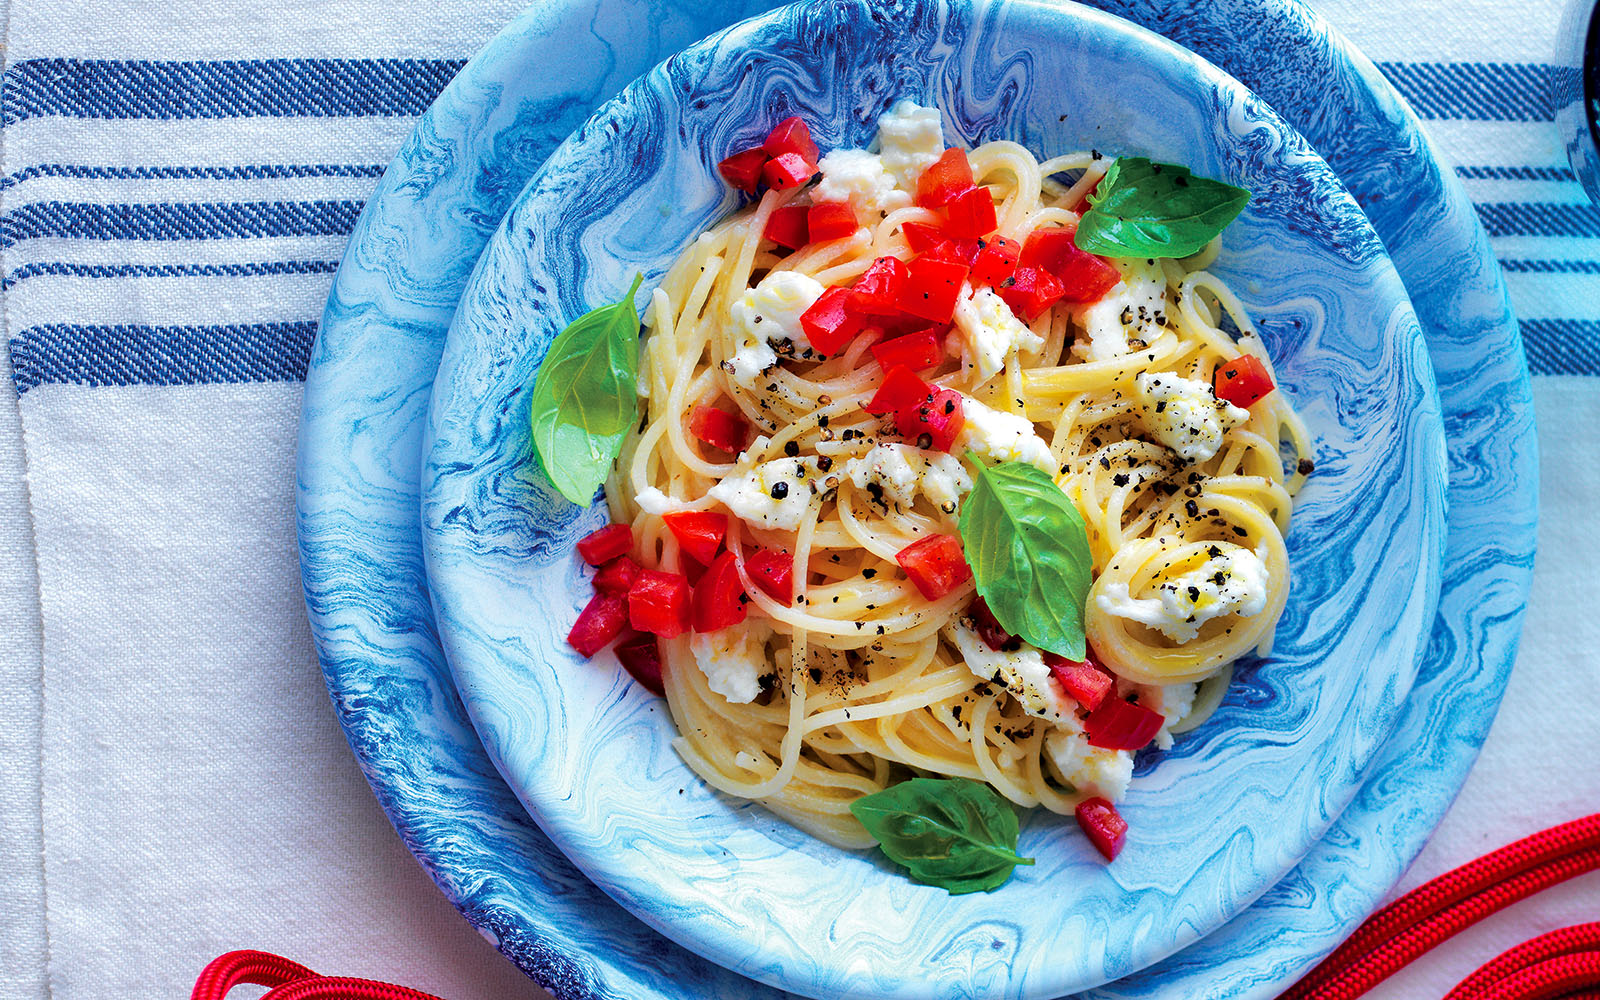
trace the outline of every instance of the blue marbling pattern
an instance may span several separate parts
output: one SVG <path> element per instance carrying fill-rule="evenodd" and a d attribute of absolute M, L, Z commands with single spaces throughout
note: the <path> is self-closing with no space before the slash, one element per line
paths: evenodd
<path fill-rule="evenodd" d="M 308 606 L 334 705 L 376 794 L 407 845 L 464 915 L 527 973 L 560 997 L 708 998 L 775 996 L 769 989 L 728 977 L 647 929 L 589 884 L 527 819 L 468 727 L 440 655 L 425 595 L 416 525 L 419 425 L 447 324 L 475 258 L 516 192 L 561 135 L 630 78 L 686 42 L 769 4 L 551 0 L 510 24 L 446 90 L 368 204 L 339 275 L 309 373 L 301 450 L 300 529 Z M 1294 0 L 1104 0 L 1098 5 L 1165 33 L 1239 77 L 1300 129 L 1353 190 L 1389 249 L 1423 322 L 1445 407 L 1451 474 L 1449 546 L 1438 617 L 1411 697 L 1360 794 L 1290 876 L 1218 931 L 1133 977 L 1092 992 L 1096 997 L 1269 997 L 1336 943 L 1400 876 L 1452 799 L 1484 738 L 1511 666 L 1531 569 L 1536 470 L 1527 375 L 1500 275 L 1463 191 L 1435 158 L 1415 119 L 1366 60 Z"/>
<path fill-rule="evenodd" d="M 828 0 L 746 22 L 685 50 L 603 107 L 544 164 L 488 245 L 462 298 L 435 382 L 424 478 L 424 545 L 435 612 L 459 691 L 492 759 L 547 834 L 603 889 L 665 935 L 743 974 L 808 996 L 1050 998 L 1137 971 L 1214 929 L 1284 875 L 1317 841 L 1354 794 L 1409 688 L 1437 595 L 1446 477 L 1442 423 L 1420 326 L 1379 240 L 1335 176 L 1265 104 L 1188 52 L 1128 23 L 1084 8 L 927 0 Z M 758 139 L 778 116 L 801 114 L 824 147 L 865 145 L 886 106 L 904 96 L 943 106 L 948 134 L 972 143 L 1007 137 L 1044 153 L 1092 147 L 1183 163 L 1253 190 L 1251 206 L 1225 234 L 1219 271 L 1239 293 L 1272 349 L 1281 381 L 1317 435 L 1317 474 L 1299 502 L 1289 539 L 1295 582 L 1272 660 L 1247 669 L 1220 714 L 1138 781 L 1122 809 L 1134 832 L 1116 866 L 1103 866 L 1066 818 L 1034 813 L 1025 824 L 1021 849 L 1039 860 L 996 894 L 958 899 L 905 881 L 874 854 L 840 852 L 793 831 L 758 808 L 710 792 L 669 748 L 675 733 L 661 705 L 612 664 L 587 664 L 564 646 L 566 631 L 591 592 L 572 545 L 603 516 L 565 503 L 530 469 L 525 390 L 549 341 L 569 320 L 624 293 L 636 269 L 653 283 L 687 243 L 737 204 L 712 165 Z"/>

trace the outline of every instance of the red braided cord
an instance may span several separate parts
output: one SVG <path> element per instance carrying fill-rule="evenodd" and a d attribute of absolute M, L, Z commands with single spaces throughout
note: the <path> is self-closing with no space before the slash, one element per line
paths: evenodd
<path fill-rule="evenodd" d="M 191 993 L 191 1000 L 221 1000 L 234 986 L 245 983 L 270 987 L 277 987 L 295 980 L 315 977 L 315 973 L 307 967 L 273 954 L 254 950 L 237 950 L 222 955 L 210 962 L 200 974 Z"/>
<path fill-rule="evenodd" d="M 1479 996 L 1484 1000 L 1552 1000 L 1577 989 L 1584 989 L 1600 986 L 1600 952 L 1581 952 L 1551 958 L 1518 970 Z"/>
<path fill-rule="evenodd" d="M 1476 1000 L 1493 985 L 1521 969 L 1547 959 L 1582 951 L 1600 951 L 1600 921 L 1563 928 L 1531 939 L 1508 950 L 1462 980 L 1443 1000 Z"/>
<path fill-rule="evenodd" d="M 1593 814 L 1517 841 L 1430 881 L 1373 915 L 1344 943 L 1279 999 L 1304 1000 L 1325 984 L 1330 983 L 1402 931 L 1475 894 L 1535 866 L 1574 852 L 1600 846 L 1600 814 Z"/>
<path fill-rule="evenodd" d="M 442 1000 L 434 995 L 401 986 L 369 980 L 340 977 L 316 977 L 287 984 L 269 991 L 260 1000 Z"/>

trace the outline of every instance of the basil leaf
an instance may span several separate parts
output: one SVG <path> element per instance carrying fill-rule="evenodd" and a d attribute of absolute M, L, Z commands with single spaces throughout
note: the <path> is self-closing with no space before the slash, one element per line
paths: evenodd
<path fill-rule="evenodd" d="M 539 369 L 529 408 L 533 445 L 548 478 L 561 494 L 579 506 L 587 506 L 605 479 L 626 434 L 638 416 L 637 371 L 639 318 L 632 303 L 643 276 L 637 274 L 628 293 L 621 301 L 594 309 L 571 324 L 553 340 Z"/>
<path fill-rule="evenodd" d="M 1008 880 L 1016 864 L 1032 865 L 1034 861 L 1016 854 L 1020 823 L 1011 804 L 986 784 L 966 779 L 913 778 L 851 802 L 850 811 L 878 841 L 886 856 L 907 869 L 915 880 L 946 889 L 951 895 L 993 890 Z"/>
<path fill-rule="evenodd" d="M 978 591 L 999 623 L 1009 632 L 1038 647 L 1081 662 L 1085 657 L 1084 613 L 1091 579 L 1092 563 L 1086 527 L 1074 504 L 1047 474 L 1029 463 L 1010 462 L 982 470 L 961 509 L 959 529 Z"/>
<path fill-rule="evenodd" d="M 1080 219 L 1074 242 L 1080 249 L 1103 256 L 1143 258 L 1178 258 L 1199 252 L 1241 212 L 1251 196 L 1248 190 L 1196 175 L 1181 165 L 1157 163 L 1142 157 L 1118 157 L 1089 199 L 1090 207 Z"/>

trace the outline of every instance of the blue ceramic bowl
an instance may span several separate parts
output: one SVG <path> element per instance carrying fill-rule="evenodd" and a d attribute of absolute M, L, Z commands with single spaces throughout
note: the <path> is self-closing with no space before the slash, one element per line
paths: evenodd
<path fill-rule="evenodd" d="M 440 633 L 466 707 L 502 774 L 550 837 L 611 896 L 672 938 L 744 975 L 812 996 L 1056 996 L 1132 972 L 1185 945 L 1240 910 L 1303 856 L 1349 800 L 1408 688 L 1436 596 L 1444 527 L 1445 464 L 1439 408 L 1420 332 L 1398 279 L 1360 211 L 1302 139 L 1244 89 L 1189 53 L 1116 19 L 1071 6 L 840 2 L 791 7 L 710 37 L 633 85 L 555 152 L 508 215 L 469 282 L 436 380 L 423 480 L 424 544 Z M 651 283 L 693 236 L 737 206 L 710 166 L 791 112 L 807 117 L 825 148 L 867 143 L 877 114 L 901 96 L 940 106 L 947 134 L 969 144 L 1008 137 L 1044 153 L 1090 146 L 1187 164 L 1255 191 L 1252 205 L 1226 235 L 1220 271 L 1240 293 L 1277 359 L 1281 381 L 1318 436 L 1318 473 L 1299 504 L 1289 540 L 1296 580 L 1272 661 L 1244 668 L 1229 706 L 1138 778 L 1124 810 L 1135 832 L 1117 864 L 1106 868 L 1062 819 L 1042 813 L 1026 822 L 1022 849 L 1039 859 L 997 894 L 958 898 L 901 880 L 875 855 L 840 852 L 809 839 L 762 810 L 709 792 L 672 753 L 667 713 L 609 662 L 582 663 L 562 641 L 590 589 L 571 545 L 605 518 L 563 502 L 529 465 L 524 392 L 552 335 L 591 306 L 621 296 L 636 269 Z"/>

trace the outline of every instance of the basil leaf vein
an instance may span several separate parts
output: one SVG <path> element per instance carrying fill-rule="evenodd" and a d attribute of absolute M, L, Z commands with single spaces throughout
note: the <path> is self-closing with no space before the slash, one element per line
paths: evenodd
<path fill-rule="evenodd" d="M 637 418 L 638 402 L 636 390 L 639 320 L 632 303 L 643 277 L 637 274 L 627 295 L 618 302 L 593 309 L 564 329 L 552 342 L 538 371 L 530 405 L 530 424 L 534 449 L 548 479 L 564 497 L 578 505 L 587 506 L 605 479 L 627 433 Z"/>
<path fill-rule="evenodd" d="M 877 840 L 886 856 L 903 867 L 918 881 L 944 888 L 953 895 L 992 890 L 1008 880 L 1016 864 L 1032 865 L 1034 861 L 1016 854 L 1020 825 L 1012 805 L 986 784 L 966 779 L 915 778 L 858 799 L 849 805 L 852 813 Z"/>
<path fill-rule="evenodd" d="M 1115 161 L 1089 199 L 1090 207 L 1080 219 L 1074 242 L 1080 249 L 1103 256 L 1144 258 L 1183 257 L 1199 252 L 1241 212 L 1251 196 L 1248 190 L 1208 178 L 1194 176 L 1186 166 L 1158 163 L 1143 157 L 1120 157 Z"/>
<path fill-rule="evenodd" d="M 1086 641 L 1084 626 L 1085 605 L 1092 580 L 1092 562 L 1086 526 L 1076 507 L 1048 474 L 1028 463 L 1010 462 L 981 470 L 961 511 L 959 525 L 967 560 L 973 572 L 976 587 L 1003 628 L 1036 646 L 1076 661 L 1085 659 Z"/>

